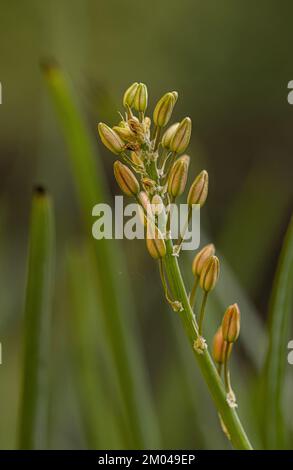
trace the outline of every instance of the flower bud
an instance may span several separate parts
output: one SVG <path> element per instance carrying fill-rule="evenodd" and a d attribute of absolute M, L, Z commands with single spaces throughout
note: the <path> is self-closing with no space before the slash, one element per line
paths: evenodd
<path fill-rule="evenodd" d="M 142 225 L 142 226 L 146 226 L 147 224 L 147 217 L 144 212 L 143 208 L 139 205 L 138 206 L 138 214 L 140 221 Z"/>
<path fill-rule="evenodd" d="M 140 179 L 143 185 L 147 192 L 152 193 L 154 192 L 156 186 L 156 182 L 152 179 L 148 177 L 144 177 Z"/>
<path fill-rule="evenodd" d="M 191 119 L 188 116 L 181 121 L 172 138 L 170 144 L 170 150 L 176 153 L 181 153 L 185 151 L 189 144 L 191 135 L 192 125 Z"/>
<path fill-rule="evenodd" d="M 179 123 L 175 123 L 169 127 L 165 132 L 163 135 L 161 143 L 164 148 L 168 150 L 170 149 L 170 144 L 174 134 L 179 126 Z"/>
<path fill-rule="evenodd" d="M 134 82 L 125 92 L 123 98 L 123 105 L 126 109 L 127 107 L 131 108 L 133 105 L 133 103 L 136 92 L 139 85 L 137 82 Z"/>
<path fill-rule="evenodd" d="M 145 134 L 149 137 L 150 135 L 151 119 L 147 116 L 146 116 L 143 121 L 143 125 Z"/>
<path fill-rule="evenodd" d="M 149 198 L 146 192 L 144 191 L 140 191 L 138 195 L 138 199 L 145 212 L 148 214 L 149 213 L 151 213 L 151 207 Z"/>
<path fill-rule="evenodd" d="M 202 289 L 206 292 L 209 292 L 213 290 L 217 282 L 219 275 L 220 268 L 219 264 L 219 260 L 216 256 L 212 256 L 207 259 L 203 265 L 200 276 L 200 285 Z"/>
<path fill-rule="evenodd" d="M 101 140 L 106 147 L 112 152 L 115 154 L 120 154 L 124 149 L 124 143 L 120 137 L 115 131 L 105 124 L 103 123 L 99 123 L 98 126 L 98 130 Z"/>
<path fill-rule="evenodd" d="M 148 93 L 146 85 L 140 82 L 136 90 L 133 103 L 133 106 L 137 112 L 145 112 L 148 102 Z"/>
<path fill-rule="evenodd" d="M 140 188 L 138 182 L 136 178 L 130 169 L 119 161 L 114 162 L 114 175 L 117 182 L 120 188 L 125 195 L 130 196 L 134 196 L 139 193 Z"/>
<path fill-rule="evenodd" d="M 209 244 L 205 246 L 195 255 L 192 265 L 192 271 L 194 276 L 200 276 L 203 266 L 206 260 L 215 254 L 215 248 L 213 244 Z"/>
<path fill-rule="evenodd" d="M 152 203 L 152 211 L 154 215 L 159 215 L 163 212 L 164 208 L 164 204 L 162 198 L 157 194 L 155 194 L 152 198 L 151 205 Z"/>
<path fill-rule="evenodd" d="M 175 103 L 174 103 L 175 105 L 178 99 L 178 92 L 177 91 L 173 91 L 171 92 L 174 98 Z"/>
<path fill-rule="evenodd" d="M 155 218 L 157 226 L 159 230 L 162 234 L 165 234 L 166 232 L 167 217 L 164 204 L 162 198 L 157 194 L 155 194 L 152 199 L 151 203 L 152 213 Z"/>
<path fill-rule="evenodd" d="M 142 191 L 140 191 L 137 197 L 140 204 L 139 209 L 139 216 L 143 225 L 147 225 L 147 220 L 153 220 L 153 215 L 151 211 L 151 204 L 148 196 L 146 192 Z"/>
<path fill-rule="evenodd" d="M 225 362 L 225 358 L 226 352 L 227 351 L 227 359 L 229 359 L 232 349 L 232 345 L 229 345 L 223 338 L 222 329 L 223 328 L 219 327 L 213 339 L 213 346 L 212 353 L 214 361 L 218 364 L 222 364 Z"/>
<path fill-rule="evenodd" d="M 222 332 L 224 340 L 228 342 L 228 343 L 232 343 L 236 341 L 239 335 L 240 331 L 240 311 L 237 302 L 227 308 L 222 321 Z"/>
<path fill-rule="evenodd" d="M 194 204 L 200 204 L 200 206 L 203 206 L 206 200 L 208 192 L 208 174 L 204 169 L 195 179 L 191 186 L 188 194 L 187 201 L 188 205 L 191 206 Z"/>
<path fill-rule="evenodd" d="M 184 192 L 187 180 L 189 163 L 190 159 L 188 155 L 184 155 L 177 160 L 173 165 L 170 171 L 168 182 L 168 192 L 171 197 L 175 198 L 180 196 Z"/>
<path fill-rule="evenodd" d="M 153 117 L 154 124 L 159 127 L 163 127 L 166 126 L 169 121 L 171 117 L 172 112 L 177 99 L 177 97 L 174 93 L 176 92 L 169 92 L 164 95 L 158 102 L 154 110 Z"/>
<path fill-rule="evenodd" d="M 143 167 L 141 166 L 143 166 L 143 162 L 139 153 L 140 152 L 131 151 L 130 153 L 130 157 L 132 161 L 135 165 Z"/>
<path fill-rule="evenodd" d="M 130 129 L 128 125 L 126 126 L 114 126 L 113 129 L 119 136 L 124 142 L 135 142 L 136 138 L 136 136 L 134 132 Z"/>
<path fill-rule="evenodd" d="M 158 259 L 164 257 L 166 254 L 166 247 L 164 239 L 161 233 L 157 227 L 149 221 L 148 220 L 148 225 L 146 242 L 147 248 L 150 254 L 154 259 Z"/>

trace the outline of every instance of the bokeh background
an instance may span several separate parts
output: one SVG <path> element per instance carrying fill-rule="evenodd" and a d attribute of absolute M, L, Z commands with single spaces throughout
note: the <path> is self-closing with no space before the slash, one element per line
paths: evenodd
<path fill-rule="evenodd" d="M 287 101 L 287 83 L 293 79 L 292 40 L 292 2 L 286 0 L 232 1 L 164 0 L 147 2 L 107 0 L 52 0 L 48 2 L 11 0 L 2 4 L 0 36 L 0 79 L 2 86 L 0 141 L 0 335 L 3 363 L 0 367 L 0 449 L 15 448 L 20 390 L 21 346 L 28 235 L 32 188 L 36 184 L 44 184 L 52 195 L 56 211 L 57 257 L 52 330 L 51 369 L 50 448 L 75 448 L 100 447 L 99 440 L 89 442 L 76 373 L 75 331 L 72 327 L 72 297 L 68 280 L 67 253 L 71 250 L 83 250 L 84 240 L 91 235 L 84 230 L 67 156 L 68 151 L 40 69 L 40 61 L 54 58 L 70 78 L 79 107 L 95 140 L 96 158 L 102 161 L 102 169 L 113 195 L 118 192 L 112 174 L 113 156 L 101 146 L 96 137 L 96 123 L 101 120 L 113 125 L 118 119 L 117 111 L 122 109 L 121 97 L 126 87 L 134 81 L 143 81 L 149 87 L 150 108 L 165 91 L 178 90 L 179 98 L 174 115 L 176 121 L 187 114 L 192 118 L 194 132 L 189 152 L 192 160 L 191 174 L 206 167 L 210 176 L 210 194 L 202 219 L 205 240 L 215 242 L 224 264 L 222 278 L 210 306 L 208 336 L 212 336 L 227 304 L 239 301 L 245 338 L 237 347 L 232 369 L 240 405 L 239 412 L 254 441 L 261 447 L 261 420 L 255 420 L 260 392 L 258 373 L 266 350 L 264 328 L 267 318 L 270 293 L 279 253 L 292 210 L 293 138 L 292 134 L 293 108 Z M 160 448 L 230 448 L 219 426 L 217 416 L 194 364 L 178 322 L 164 301 L 156 267 L 141 242 L 116 241 L 125 255 L 126 265 L 120 275 L 129 277 L 144 364 L 161 436 Z M 91 339 L 96 360 L 96 375 L 102 391 L 100 421 L 109 423 L 109 446 L 122 446 L 110 421 L 115 410 L 110 370 L 106 367 L 103 331 L 97 326 Z M 288 428 L 292 433 L 292 410 L 291 406 L 293 367 L 287 366 L 285 400 Z M 81 266 L 80 287 L 89 289 L 86 300 L 97 293 L 91 277 Z M 187 284 L 191 285 L 190 254 L 183 254 L 183 270 Z M 293 332 L 288 329 L 288 339 L 293 338 Z M 287 446 L 293 445 L 290 435 Z"/>

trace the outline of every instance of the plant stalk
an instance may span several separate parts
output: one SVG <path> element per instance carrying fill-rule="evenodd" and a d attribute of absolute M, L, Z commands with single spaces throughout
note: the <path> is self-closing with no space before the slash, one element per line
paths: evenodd
<path fill-rule="evenodd" d="M 165 268 L 169 284 L 173 292 L 173 296 L 182 304 L 183 310 L 179 314 L 189 341 L 193 349 L 194 355 L 211 395 L 217 410 L 220 414 L 231 438 L 231 442 L 234 448 L 241 450 L 252 450 L 252 447 L 239 419 L 238 415 L 235 410 L 228 405 L 226 399 L 226 393 L 220 377 L 208 351 L 204 351 L 202 354 L 198 354 L 193 348 L 194 342 L 198 337 L 198 330 L 194 318 L 194 314 L 190 305 L 188 297 L 178 263 L 177 257 L 173 255 L 173 244 L 171 240 L 166 240 L 167 254 L 164 259 Z"/>

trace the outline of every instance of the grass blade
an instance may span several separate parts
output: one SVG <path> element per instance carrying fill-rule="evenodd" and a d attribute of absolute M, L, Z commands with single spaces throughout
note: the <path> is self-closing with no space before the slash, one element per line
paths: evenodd
<path fill-rule="evenodd" d="M 48 406 L 48 371 L 51 311 L 52 274 L 54 253 L 54 226 L 52 206 L 50 198 L 42 188 L 35 189 L 32 205 L 30 240 L 24 326 L 24 338 L 23 375 L 19 431 L 19 447 L 23 449 L 30 449 L 45 448 L 47 444 Z"/>
<path fill-rule="evenodd" d="M 288 336 L 290 329 L 289 323 L 292 312 L 292 292 L 293 270 L 293 217 L 290 222 L 285 238 L 280 256 L 271 294 L 269 313 L 269 345 L 266 362 L 265 373 L 265 390 L 266 397 L 265 402 L 265 440 L 267 448 L 274 449 L 283 447 L 285 442 L 284 427 L 284 422 L 282 412 L 282 393 L 284 382 L 287 349 L 287 345 L 290 338 Z"/>
<path fill-rule="evenodd" d="M 143 364 L 135 319 L 129 298 L 131 298 L 126 272 L 126 264 L 117 248 L 117 242 L 112 242 L 104 239 L 92 244 L 99 277 L 101 303 L 108 335 L 115 360 L 120 385 L 133 433 L 133 447 L 157 447 L 159 443 L 158 427 L 152 406 L 147 379 L 145 375 L 146 368 Z M 80 205 L 89 237 L 93 241 L 91 234 L 92 224 L 92 209 L 95 204 L 107 201 L 106 185 L 103 180 L 103 170 L 99 165 L 99 161 L 95 155 L 93 143 L 82 118 L 75 104 L 68 82 L 59 68 L 55 65 L 47 65 L 44 69 L 46 81 L 69 149 L 69 157 L 79 198 Z"/>
<path fill-rule="evenodd" d="M 113 395 L 113 390 L 109 390 L 109 384 L 104 372 L 113 370 L 113 365 L 111 361 L 108 346 L 102 338 L 97 343 L 96 338 L 96 331 L 103 331 L 103 325 L 97 311 L 98 303 L 95 286 L 95 276 L 91 267 L 91 260 L 85 247 L 81 250 L 71 249 L 67 257 L 68 273 L 68 297 L 70 301 L 68 310 L 69 316 L 69 326 L 72 348 L 74 372 L 81 412 L 86 435 L 88 448 L 97 449 L 118 449 L 125 447 L 125 431 L 122 440 L 121 423 L 119 419 L 119 406 L 115 402 Z M 83 272 L 83 286 L 80 285 L 80 272 Z M 111 381 L 111 388 L 113 388 L 115 377 Z"/>

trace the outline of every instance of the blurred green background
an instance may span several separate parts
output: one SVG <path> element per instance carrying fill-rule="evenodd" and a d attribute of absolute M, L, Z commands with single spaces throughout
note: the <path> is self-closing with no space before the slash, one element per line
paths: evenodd
<path fill-rule="evenodd" d="M 256 420 L 261 387 L 256 375 L 265 352 L 265 339 L 258 337 L 267 318 L 269 296 L 279 253 L 292 210 L 293 138 L 292 134 L 293 108 L 287 102 L 287 83 L 293 79 L 292 38 L 292 1 L 231 1 L 165 0 L 144 2 L 108 0 L 52 0 L 48 2 L 11 0 L 2 4 L 0 36 L 0 79 L 2 86 L 0 141 L 0 335 L 3 363 L 0 367 L 0 449 L 15 448 L 19 401 L 22 327 L 28 235 L 32 188 L 37 183 L 44 184 L 52 194 L 56 211 L 57 259 L 53 314 L 51 364 L 50 448 L 76 448 L 99 447 L 100 443 L 87 440 L 86 421 L 76 379 L 76 330 L 71 328 L 73 295 L 68 278 L 67 258 L 70 251 L 78 249 L 83 297 L 92 312 L 96 290 L 91 276 L 87 272 L 87 257 L 82 256 L 85 238 L 92 236 L 84 229 L 67 157 L 68 151 L 40 70 L 40 61 L 55 58 L 72 82 L 76 99 L 96 142 L 96 158 L 100 160 L 113 195 L 118 192 L 112 173 L 113 156 L 101 146 L 96 137 L 96 125 L 99 119 L 112 125 L 118 121 L 117 110 L 122 110 L 121 95 L 134 80 L 146 83 L 149 89 L 151 108 L 165 91 L 178 90 L 179 98 L 174 115 L 174 121 L 188 114 L 193 119 L 193 138 L 189 151 L 192 160 L 191 174 L 206 167 L 210 176 L 210 195 L 201 219 L 206 239 L 215 243 L 225 264 L 221 280 L 210 306 L 210 338 L 221 319 L 225 306 L 235 301 L 239 302 L 246 339 L 235 348 L 234 381 L 240 404 L 239 413 L 253 440 L 261 447 L 261 419 Z M 137 338 L 142 350 L 154 408 L 161 436 L 159 448 L 230 448 L 219 426 L 217 417 L 197 371 L 176 318 L 165 304 L 156 267 L 140 241 L 115 241 L 125 254 L 126 264 L 118 276 L 129 276 L 135 314 L 140 333 Z M 105 338 L 99 326 L 92 328 L 91 347 L 94 355 L 98 387 L 104 390 L 99 398 L 103 413 L 97 418 L 108 424 L 109 446 L 123 445 L 116 436 L 115 424 L 111 425 L 115 388 L 111 380 L 111 367 L 107 368 Z M 284 403 L 289 429 L 287 446 L 293 446 L 291 393 L 293 380 L 293 366 L 286 365 L 287 378 Z M 190 254 L 183 254 L 185 280 L 191 285 Z M 293 338 L 293 332 L 288 330 L 288 340 Z M 99 312 L 90 314 L 94 321 Z"/>

